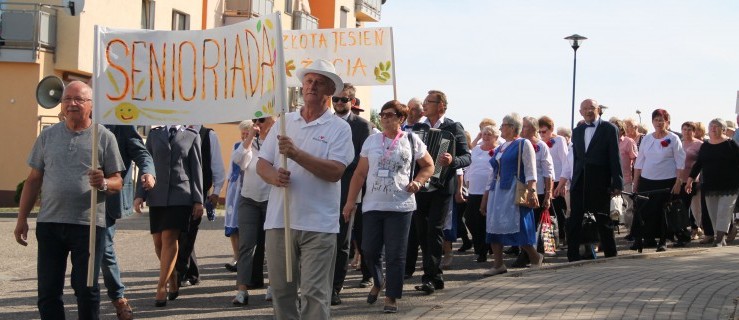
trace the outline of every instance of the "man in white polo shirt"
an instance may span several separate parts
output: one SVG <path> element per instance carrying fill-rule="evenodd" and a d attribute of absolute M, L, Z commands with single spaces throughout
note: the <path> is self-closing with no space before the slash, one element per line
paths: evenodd
<path fill-rule="evenodd" d="M 328 111 L 331 97 L 343 90 L 343 83 L 330 61 L 318 60 L 307 68 L 298 71 L 297 76 L 302 82 L 302 90 L 305 106 L 298 112 L 289 113 L 277 122 L 285 121 L 286 136 L 277 135 L 279 130 L 270 130 L 262 147 L 257 165 L 257 173 L 271 186 L 265 224 L 265 238 L 267 262 L 273 294 L 274 313 L 277 319 L 330 319 L 330 301 L 336 252 L 336 235 L 339 231 L 340 180 L 346 167 L 354 159 L 354 148 L 352 143 L 350 126 L 347 122 Z M 291 243 L 286 244 L 284 239 L 283 192 L 289 192 L 290 212 Z M 292 282 L 286 282 L 285 245 L 292 245 Z M 287 168 L 280 168 L 280 154 L 288 157 Z M 301 309 L 297 307 L 298 287 L 301 293 Z M 282 124 L 276 123 L 277 129 Z"/>

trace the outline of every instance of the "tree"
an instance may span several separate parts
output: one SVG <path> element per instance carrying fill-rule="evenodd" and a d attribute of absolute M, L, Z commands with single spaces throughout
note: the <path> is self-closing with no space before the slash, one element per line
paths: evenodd
<path fill-rule="evenodd" d="M 380 118 L 378 112 L 374 109 L 370 109 L 370 121 L 377 129 L 381 131 L 383 130 L 382 127 L 380 120 Z"/>

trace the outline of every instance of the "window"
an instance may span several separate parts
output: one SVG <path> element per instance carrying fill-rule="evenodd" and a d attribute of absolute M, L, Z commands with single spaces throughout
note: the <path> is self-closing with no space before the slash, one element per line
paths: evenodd
<path fill-rule="evenodd" d="M 172 15 L 172 30 L 190 30 L 190 16 L 187 14 L 183 12 L 175 10 L 173 10 Z"/>
<path fill-rule="evenodd" d="M 285 6 L 284 13 L 289 14 L 291 14 L 293 10 L 293 1 L 291 0 L 285 0 Z"/>
<path fill-rule="evenodd" d="M 347 7 L 343 6 L 341 6 L 340 11 L 340 28 L 347 28 L 347 23 L 349 10 Z"/>
<path fill-rule="evenodd" d="M 142 0 L 141 21 L 141 29 L 154 29 L 155 4 L 154 0 Z"/>

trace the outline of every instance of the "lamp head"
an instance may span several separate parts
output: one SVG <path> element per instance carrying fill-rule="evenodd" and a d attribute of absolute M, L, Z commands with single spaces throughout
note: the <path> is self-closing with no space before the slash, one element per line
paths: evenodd
<path fill-rule="evenodd" d="M 572 48 L 576 51 L 579 47 L 581 42 L 588 39 L 587 37 L 581 36 L 577 34 L 573 34 L 573 35 L 563 38 L 569 41 Z"/>

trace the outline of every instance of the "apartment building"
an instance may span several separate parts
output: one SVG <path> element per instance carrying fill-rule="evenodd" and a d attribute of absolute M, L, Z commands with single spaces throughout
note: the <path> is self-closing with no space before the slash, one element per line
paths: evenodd
<path fill-rule="evenodd" d="M 0 115 L 9 133 L 0 143 L 0 206 L 16 206 L 14 199 L 17 185 L 26 178 L 29 168 L 26 162 L 34 141 L 42 129 L 59 121 L 60 104 L 47 109 L 39 105 L 36 98 L 37 84 L 45 77 L 54 75 L 66 82 L 74 80 L 89 81 L 93 69 L 94 26 L 99 25 L 114 28 L 168 30 L 193 30 L 213 28 L 280 11 L 284 29 L 347 28 L 361 27 L 363 23 L 380 21 L 382 0 L 137 0 L 85 1 L 83 8 L 76 7 L 73 15 L 67 4 L 70 0 L 17 0 L 12 2 L 0 1 Z M 221 142 L 223 159 L 229 161 L 233 143 L 240 139 L 236 124 L 205 124 L 217 131 Z M 358 87 L 357 95 L 363 106 L 371 105 L 370 89 Z M 292 109 L 301 102 L 298 88 L 287 88 Z M 138 127 L 139 132 L 145 137 L 149 127 Z"/>

